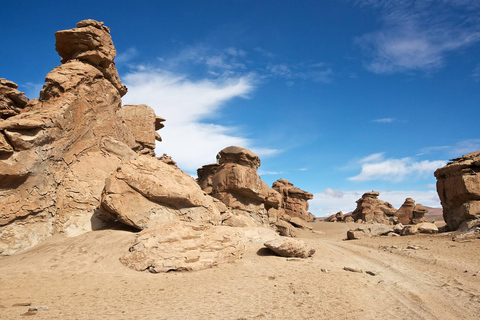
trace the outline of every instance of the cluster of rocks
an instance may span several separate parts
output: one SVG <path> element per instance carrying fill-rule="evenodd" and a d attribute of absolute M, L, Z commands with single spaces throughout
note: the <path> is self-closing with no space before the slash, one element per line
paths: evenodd
<path fill-rule="evenodd" d="M 465 231 L 480 226 L 480 151 L 476 151 L 452 160 L 445 166 L 436 170 L 434 174 L 437 179 L 437 190 L 443 209 L 443 216 L 449 230 L 455 230 L 459 229 Z"/>
<path fill-rule="evenodd" d="M 347 231 L 347 240 L 352 240 L 359 239 L 366 236 L 402 236 L 413 235 L 421 233 L 428 234 L 433 234 L 438 233 L 439 230 L 435 224 L 427 222 L 423 222 L 415 225 L 404 225 L 400 223 L 393 226 L 392 225 L 378 224 L 367 224 L 361 225 L 354 229 Z"/>
<path fill-rule="evenodd" d="M 122 263 L 134 269 L 161 272 L 173 270 L 198 270 L 239 258 L 245 250 L 245 240 L 265 241 L 277 239 L 274 229 L 283 235 L 291 236 L 295 234 L 295 226 L 303 226 L 314 217 L 307 213 L 309 200 L 312 195 L 295 187 L 285 179 L 278 183 L 279 192 L 267 186 L 256 173 L 261 161 L 252 151 L 238 147 L 228 147 L 221 151 L 219 163 L 199 168 L 198 182 L 177 167 L 174 161 L 166 155 L 155 157 L 155 141 L 162 141 L 157 131 L 163 127 L 164 119 L 155 115 L 153 109 L 146 105 L 121 105 L 121 98 L 128 90 L 121 82 L 114 61 L 116 53 L 109 30 L 101 21 L 83 20 L 73 29 L 56 32 L 56 48 L 63 63 L 48 74 L 39 99 L 28 100 L 15 84 L 6 80 L 0 80 L 0 255 L 9 255 L 31 247 L 56 233 L 74 236 L 119 222 L 140 230 L 129 251 L 121 259 Z M 283 247 L 292 247 L 286 239 L 280 237 Z M 305 257 L 313 253 L 309 249 Z"/>
<path fill-rule="evenodd" d="M 360 199 L 356 201 L 357 205 L 356 209 L 351 213 L 347 214 L 343 214 L 343 212 L 339 212 L 327 218 L 325 221 L 330 222 L 347 222 L 384 224 L 389 225 L 404 224 L 404 225 L 428 222 L 424 215 L 429 211 L 420 204 L 415 204 L 414 200 L 410 198 L 407 198 L 402 206 L 397 210 L 389 203 L 378 199 L 379 192 L 375 191 L 364 193 Z"/>

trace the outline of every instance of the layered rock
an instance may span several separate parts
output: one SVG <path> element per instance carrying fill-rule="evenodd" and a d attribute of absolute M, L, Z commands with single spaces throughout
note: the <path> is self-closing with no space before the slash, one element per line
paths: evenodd
<path fill-rule="evenodd" d="M 39 100 L 31 100 L 21 112 L 0 121 L 0 178 L 1 182 L 0 197 L 0 254 L 10 254 L 32 246 L 55 233 L 62 233 L 68 236 L 74 236 L 99 227 L 102 223 L 100 216 L 100 197 L 105 185 L 105 180 L 125 160 L 133 160 L 145 148 L 153 150 L 152 140 L 158 120 L 149 106 L 128 106 L 129 112 L 121 111 L 121 96 L 127 91 L 119 79 L 113 60 L 115 53 L 108 30 L 102 23 L 91 20 L 86 20 L 77 24 L 77 28 L 58 32 L 56 46 L 61 56 L 63 64 L 53 69 L 46 77 L 46 83 L 41 91 Z M 142 131 L 136 130 L 132 123 L 142 123 Z M 12 95 L 3 93 L 0 100 L 4 101 Z M 135 114 L 134 119 L 129 120 L 130 114 Z"/>
<path fill-rule="evenodd" d="M 428 210 L 420 204 L 415 204 L 415 201 L 411 198 L 406 198 L 404 203 L 395 214 L 396 219 L 397 217 L 397 222 L 405 225 L 410 224 L 416 224 L 425 222 L 429 221 L 424 217 L 427 212 L 428 214 Z"/>
<path fill-rule="evenodd" d="M 129 251 L 119 260 L 127 266 L 138 271 L 147 270 L 154 273 L 173 271 L 191 271 L 209 268 L 222 263 L 233 261 L 241 257 L 245 250 L 245 245 L 239 229 L 228 227 L 216 227 L 180 222 L 158 223 L 139 233 L 134 244 L 130 247 Z"/>
<path fill-rule="evenodd" d="M 212 197 L 206 196 L 194 179 L 174 165 L 170 165 L 153 157 L 146 155 L 142 155 L 121 164 L 118 169 L 107 178 L 101 199 L 102 206 L 112 217 L 125 224 L 141 230 L 148 228 L 157 223 L 161 222 L 165 223 L 179 221 L 205 223 L 216 225 L 220 224 L 220 212 Z"/>
<path fill-rule="evenodd" d="M 19 114 L 21 111 L 28 104 L 29 100 L 24 93 L 17 90 L 18 85 L 11 81 L 7 80 L 3 78 L 0 78 L 0 119 L 5 119 Z"/>
<path fill-rule="evenodd" d="M 219 152 L 219 163 L 204 166 L 197 170 L 198 176 L 198 183 L 204 191 L 222 202 L 230 212 L 225 215 L 224 224 L 236 226 L 257 225 L 268 225 L 277 221 L 279 215 L 278 210 L 281 204 L 282 198 L 279 193 L 267 186 L 256 172 L 261 163 L 259 157 L 251 151 L 240 147 L 232 146 L 224 149 Z"/>
<path fill-rule="evenodd" d="M 394 224 L 394 219 L 393 217 L 397 210 L 389 203 L 378 199 L 379 192 L 374 191 L 368 192 L 362 195 L 360 199 L 356 201 L 357 207 L 352 213 L 352 217 L 355 222 L 375 223 L 390 224 Z"/>
<path fill-rule="evenodd" d="M 461 224 L 473 221 L 479 221 L 470 225 L 480 225 L 480 150 L 452 160 L 445 166 L 436 170 L 434 174 L 437 179 L 437 190 L 443 209 L 443 216 L 447 225 L 450 230 L 457 230 Z"/>
<path fill-rule="evenodd" d="M 283 196 L 282 207 L 287 215 L 300 218 L 308 222 L 313 222 L 316 217 L 312 214 L 308 212 L 309 207 L 308 200 L 313 199 L 313 194 L 296 187 L 290 182 L 284 179 L 279 179 L 273 183 L 272 188 Z"/>

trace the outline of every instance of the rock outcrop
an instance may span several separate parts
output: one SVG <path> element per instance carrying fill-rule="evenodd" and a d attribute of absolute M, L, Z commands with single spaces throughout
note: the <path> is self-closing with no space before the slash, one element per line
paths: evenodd
<path fill-rule="evenodd" d="M 477 221 L 469 224 L 473 226 L 480 225 L 480 150 L 452 160 L 445 166 L 436 170 L 434 174 L 437 179 L 437 190 L 443 209 L 443 216 L 449 230 L 457 230 L 462 223 Z"/>
<path fill-rule="evenodd" d="M 231 146 L 224 149 L 219 152 L 219 163 L 207 165 L 197 170 L 198 176 L 198 183 L 203 191 L 221 201 L 227 207 L 222 211 L 226 212 L 223 223 L 227 225 L 236 226 L 245 226 L 266 225 L 275 224 L 278 219 L 279 214 L 278 210 L 281 206 L 282 198 L 280 194 L 266 185 L 257 173 L 257 170 L 260 165 L 260 159 L 256 154 L 247 149 L 235 146 Z"/>
<path fill-rule="evenodd" d="M 13 82 L 7 80 L 3 78 L 0 78 L 0 119 L 6 119 L 12 116 L 18 115 L 21 111 L 28 104 L 29 100 L 24 93 L 17 90 L 18 86 Z"/>
<path fill-rule="evenodd" d="M 0 164 L 0 254 L 11 254 L 33 246 L 52 234 L 58 233 L 73 236 L 101 227 L 105 223 L 100 202 L 106 179 L 125 161 L 132 161 L 142 154 L 154 155 L 156 132 L 164 119 L 157 117 L 149 106 L 138 105 L 121 106 L 121 96 L 126 93 L 126 87 L 121 83 L 113 60 L 116 53 L 108 29 L 103 23 L 92 20 L 85 20 L 78 23 L 77 28 L 56 32 L 56 48 L 62 59 L 62 64 L 46 75 L 46 82 L 38 99 L 29 100 L 16 90 L 16 85 L 8 81 L 0 82 Z"/>
<path fill-rule="evenodd" d="M 390 224 L 394 224 L 394 216 L 397 210 L 389 203 L 378 199 L 379 192 L 375 191 L 364 193 L 359 200 L 356 201 L 357 207 L 352 213 L 352 217 L 355 222 L 375 223 Z"/>
<path fill-rule="evenodd" d="M 405 225 L 412 224 L 416 224 L 424 222 L 428 222 L 429 221 L 423 217 L 429 211 L 420 204 L 415 204 L 415 201 L 411 198 L 406 198 L 404 203 L 398 210 L 395 214 L 396 219 L 397 217 L 397 222 Z"/>
<path fill-rule="evenodd" d="M 272 188 L 283 196 L 282 207 L 287 215 L 291 217 L 297 217 L 302 219 L 308 222 L 313 222 L 316 217 L 312 214 L 308 212 L 309 207 L 308 200 L 313 199 L 313 194 L 295 187 L 292 183 L 287 180 L 283 179 L 279 179 L 273 183 Z"/>

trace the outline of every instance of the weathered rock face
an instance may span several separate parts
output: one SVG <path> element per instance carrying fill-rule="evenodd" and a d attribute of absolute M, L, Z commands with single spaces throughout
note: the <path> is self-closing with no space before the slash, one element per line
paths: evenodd
<path fill-rule="evenodd" d="M 372 223 L 393 224 L 394 222 L 393 217 L 397 210 L 389 203 L 378 199 L 379 192 L 373 191 L 372 192 L 368 192 L 362 195 L 360 199 L 356 201 L 357 207 L 352 213 L 352 217 L 355 222 L 361 221 L 367 223 Z"/>
<path fill-rule="evenodd" d="M 13 82 L 7 80 L 3 78 L 0 78 L 0 119 L 5 119 L 14 115 L 18 115 L 21 111 L 27 104 L 29 100 L 24 93 L 17 90 L 18 86 Z M 0 143 L 1 146 L 1 140 Z"/>
<path fill-rule="evenodd" d="M 466 221 L 475 220 L 480 218 L 480 150 L 452 160 L 445 166 L 436 170 L 434 174 L 437 179 L 437 190 L 443 209 L 443 216 L 447 225 L 450 230 L 457 230 L 462 222 Z"/>
<path fill-rule="evenodd" d="M 119 79 L 113 60 L 115 53 L 108 29 L 101 23 L 87 19 L 77 24 L 77 28 L 57 33 L 57 48 L 64 64 L 53 69 L 46 77 L 46 84 L 40 94 L 39 100 L 31 100 L 20 113 L 0 121 L 0 254 L 10 254 L 32 246 L 56 232 L 72 236 L 91 230 L 99 226 L 100 198 L 106 179 L 125 160 L 133 160 L 144 149 L 152 150 L 157 120 L 152 109 L 147 106 L 127 106 L 128 112 L 121 111 L 121 96 L 127 91 Z M 4 101 L 12 95 L 3 91 L 0 101 Z M 142 122 L 142 131 L 134 130 Z M 131 114 L 135 114 L 132 120 L 128 118 Z"/>
<path fill-rule="evenodd" d="M 251 151 L 240 147 L 232 146 L 219 151 L 219 163 L 204 166 L 197 171 L 198 175 L 198 183 L 204 191 L 224 203 L 228 209 L 234 213 L 230 215 L 234 220 L 242 219 L 244 224 L 248 221 L 238 216 L 246 217 L 251 221 L 258 225 L 268 225 L 277 221 L 277 210 L 280 206 L 282 199 L 280 195 L 274 190 L 268 187 L 261 179 L 257 172 L 260 162 L 259 157 Z M 223 223 L 232 225 L 228 220 Z"/>
<path fill-rule="evenodd" d="M 315 216 L 308 212 L 309 207 L 308 200 L 313 199 L 313 194 L 300 189 L 296 187 L 290 182 L 284 179 L 279 179 L 273 183 L 272 188 L 283 196 L 282 207 L 285 211 L 285 215 L 286 214 L 292 217 L 298 217 L 308 222 L 311 222 L 315 220 Z"/>
<path fill-rule="evenodd" d="M 190 271 L 210 268 L 218 264 L 236 260 L 245 252 L 245 246 L 239 229 L 235 228 L 220 226 L 215 227 L 181 222 L 172 223 L 159 223 L 139 233 L 135 242 L 130 249 L 120 260 L 126 266 L 139 271 L 147 270 L 154 273 L 173 271 Z"/>
<path fill-rule="evenodd" d="M 398 218 L 398 222 L 405 225 L 410 224 L 413 217 L 413 214 L 415 206 L 415 201 L 411 198 L 406 198 L 405 202 L 403 204 L 394 215 Z"/>
<path fill-rule="evenodd" d="M 142 155 L 134 159 L 123 163 L 106 181 L 105 188 L 102 195 L 102 206 L 113 218 L 138 229 L 146 229 L 158 222 L 168 222 L 181 221 L 203 223 L 209 223 L 215 225 L 220 224 L 221 216 L 213 198 L 205 195 L 193 178 L 173 165 L 168 164 L 148 155 Z"/>

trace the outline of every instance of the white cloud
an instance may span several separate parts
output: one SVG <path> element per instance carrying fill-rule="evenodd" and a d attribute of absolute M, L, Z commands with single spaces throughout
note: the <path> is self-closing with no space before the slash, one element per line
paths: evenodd
<path fill-rule="evenodd" d="M 372 122 L 381 123 L 390 123 L 395 121 L 395 119 L 393 118 L 380 118 L 382 119 L 378 119 L 372 120 Z"/>
<path fill-rule="evenodd" d="M 323 193 L 333 197 L 336 198 L 343 198 L 344 194 L 344 193 L 338 190 L 334 190 L 330 188 L 328 188 L 324 190 Z"/>
<path fill-rule="evenodd" d="M 356 176 L 348 178 L 348 180 L 355 181 L 382 180 L 397 182 L 404 180 L 408 177 L 413 178 L 433 173 L 438 168 L 443 166 L 447 163 L 441 160 L 435 161 L 430 161 L 426 160 L 417 162 L 408 157 L 399 159 L 385 159 L 382 153 L 376 153 L 378 154 L 373 154 L 361 160 L 361 172 Z"/>
<path fill-rule="evenodd" d="M 118 54 L 115 59 L 115 62 L 118 66 L 118 64 L 122 64 L 127 62 L 134 58 L 137 54 L 137 52 L 136 48 L 132 47 L 130 47 L 125 51 Z"/>
<path fill-rule="evenodd" d="M 162 70 L 146 69 L 131 72 L 122 78 L 130 91 L 123 98 L 123 104 L 136 104 L 143 103 L 152 107 L 156 114 L 166 119 L 165 127 L 159 131 L 163 141 L 157 145 L 156 152 L 159 155 L 166 153 L 171 156 L 183 170 L 192 172 L 203 165 L 215 162 L 215 155 L 222 149 L 231 145 L 236 145 L 252 149 L 253 142 L 243 136 L 241 132 L 234 127 L 208 123 L 207 119 L 217 116 L 227 101 L 240 97 L 245 98 L 254 88 L 251 80 L 247 77 L 242 77 L 225 79 L 192 81 L 187 77 Z M 260 155 L 274 154 L 277 150 L 265 148 L 253 149 Z"/>
<path fill-rule="evenodd" d="M 468 1 L 414 1 L 401 0 L 397 1 L 360 1 L 361 4 L 374 7 L 380 10 L 383 21 L 383 29 L 370 33 L 356 39 L 356 43 L 360 45 L 370 57 L 366 64 L 367 69 L 375 73 L 389 73 L 406 72 L 414 70 L 434 70 L 444 65 L 446 56 L 450 52 L 464 48 L 480 41 L 480 32 L 478 11 L 472 11 L 479 7 Z M 467 11 L 464 16 L 455 11 L 454 7 Z"/>
<path fill-rule="evenodd" d="M 440 152 L 447 155 L 449 157 L 459 157 L 466 154 L 476 151 L 480 150 L 480 139 L 467 139 L 458 142 L 454 145 L 435 146 L 431 147 L 427 147 L 422 149 L 420 155 Z"/>
<path fill-rule="evenodd" d="M 342 211 L 345 213 L 353 211 L 356 207 L 356 201 L 366 192 L 371 191 L 372 190 L 338 191 L 342 193 L 343 197 L 337 197 L 329 192 L 324 192 L 327 190 L 333 190 L 328 188 L 324 191 L 316 194 L 315 192 L 313 200 L 309 200 L 310 206 L 310 211 L 315 215 L 319 217 L 326 216 Z M 420 191 L 413 191 L 380 191 L 379 199 L 390 203 L 397 209 L 404 203 L 405 199 L 409 197 L 415 200 L 417 204 L 419 203 L 425 206 L 434 207 L 441 207 L 436 190 Z"/>

